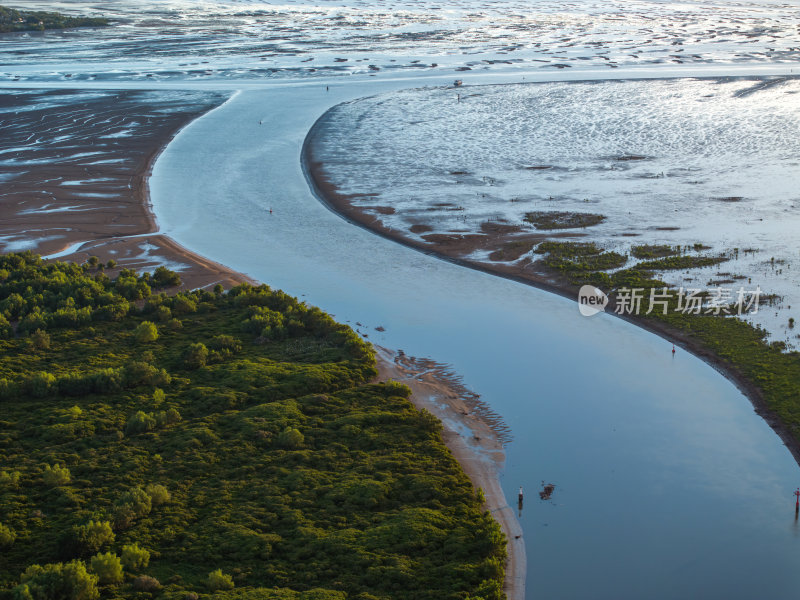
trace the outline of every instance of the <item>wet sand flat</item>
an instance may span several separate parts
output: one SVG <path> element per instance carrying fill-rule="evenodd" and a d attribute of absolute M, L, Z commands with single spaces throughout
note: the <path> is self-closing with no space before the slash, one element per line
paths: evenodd
<path fill-rule="evenodd" d="M 791 325 L 793 299 L 800 291 L 796 265 L 798 214 L 798 144 L 795 132 L 800 123 L 797 101 L 800 78 L 784 77 L 732 77 L 467 86 L 412 89 L 365 98 L 334 107 L 316 123 L 306 146 L 307 160 L 318 186 L 337 210 L 360 224 L 423 250 L 467 262 L 476 267 L 531 281 L 561 284 L 557 273 L 546 269 L 535 246 L 544 241 L 592 242 L 623 257 L 617 268 L 630 268 L 655 256 L 641 256 L 642 246 L 661 248 L 707 259 L 708 264 L 669 270 L 656 269 L 658 277 L 677 288 L 726 289 L 733 295 L 740 286 L 775 295 L 768 308 L 747 314 L 747 320 L 768 330 L 772 338 L 791 349 L 800 345 L 800 337 Z"/>
<path fill-rule="evenodd" d="M 185 286 L 192 288 L 244 280 L 240 275 L 190 253 L 159 233 L 149 207 L 147 177 L 154 159 L 170 139 L 188 122 L 227 99 L 224 94 L 203 92 L 12 90 L 0 93 L 0 125 L 5 133 L 0 143 L 0 251 L 8 252 L 29 250 L 44 255 L 79 262 L 96 255 L 103 263 L 113 260 L 121 267 L 143 270 L 163 265 L 180 272 Z"/>

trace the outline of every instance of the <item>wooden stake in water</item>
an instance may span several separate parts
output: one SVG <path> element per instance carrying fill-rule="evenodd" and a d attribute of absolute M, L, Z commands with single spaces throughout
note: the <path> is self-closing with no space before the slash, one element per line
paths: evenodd
<path fill-rule="evenodd" d="M 800 488 L 798 488 L 794 493 L 794 494 L 796 498 L 796 516 L 800 510 Z"/>

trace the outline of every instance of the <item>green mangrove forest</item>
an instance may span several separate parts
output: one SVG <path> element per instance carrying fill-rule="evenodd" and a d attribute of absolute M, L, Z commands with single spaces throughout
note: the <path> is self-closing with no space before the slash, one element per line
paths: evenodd
<path fill-rule="evenodd" d="M 144 275 L 93 260 L 83 265 L 44 261 L 31 253 L 0 255 L 0 597 L 4 600 L 94 600 L 99 598 L 252 600 L 502 599 L 506 541 L 498 525 L 484 509 L 481 490 L 475 490 L 442 441 L 439 421 L 410 404 L 408 387 L 395 382 L 373 383 L 376 373 L 373 350 L 355 332 L 320 310 L 266 286 L 241 285 L 230 290 L 178 292 L 179 275 L 162 267 Z"/>

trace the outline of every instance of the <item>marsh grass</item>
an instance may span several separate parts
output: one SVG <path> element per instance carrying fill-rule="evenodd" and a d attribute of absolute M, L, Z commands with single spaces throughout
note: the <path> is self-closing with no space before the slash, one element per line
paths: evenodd
<path fill-rule="evenodd" d="M 532 224 L 536 229 L 543 230 L 555 230 L 562 229 L 583 228 L 593 226 L 603 222 L 607 218 L 603 215 L 590 213 L 556 211 L 538 211 L 526 213 L 523 219 L 524 221 Z"/>

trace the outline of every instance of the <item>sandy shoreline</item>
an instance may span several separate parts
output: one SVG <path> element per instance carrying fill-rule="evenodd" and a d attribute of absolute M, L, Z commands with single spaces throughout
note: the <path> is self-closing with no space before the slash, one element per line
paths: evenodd
<path fill-rule="evenodd" d="M 324 165 L 314 157 L 314 138 L 326 118 L 323 114 L 310 130 L 303 145 L 302 158 L 307 179 L 318 197 L 327 208 L 350 223 L 413 249 L 459 265 L 535 287 L 574 300 L 578 297 L 578 287 L 538 270 L 533 262 L 509 264 L 473 260 L 462 257 L 477 248 L 499 251 L 508 241 L 507 236 L 518 232 L 500 224 L 484 229 L 481 236 L 463 236 L 459 239 L 431 239 L 424 243 L 397 230 L 386 227 L 375 215 L 375 207 L 354 206 L 354 198 L 340 192 L 324 173 Z M 733 383 L 751 402 L 756 413 L 769 425 L 800 464 L 800 442 L 767 405 L 760 389 L 733 365 L 718 356 L 700 342 L 683 332 L 660 322 L 629 315 L 616 315 L 611 304 L 606 312 L 657 335 L 700 358 Z M 526 242 L 555 238 L 582 239 L 586 234 L 551 234 L 526 235 Z"/>

